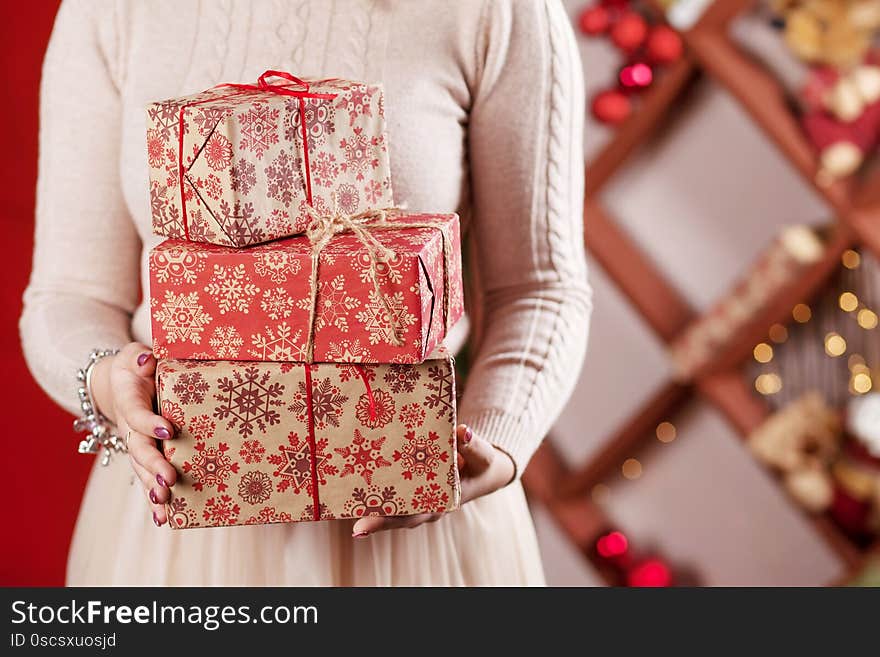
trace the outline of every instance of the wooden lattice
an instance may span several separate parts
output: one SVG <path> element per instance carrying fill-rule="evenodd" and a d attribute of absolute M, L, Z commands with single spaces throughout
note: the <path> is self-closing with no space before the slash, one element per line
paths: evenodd
<path fill-rule="evenodd" d="M 819 175 L 817 156 L 788 107 L 782 86 L 733 43 L 728 34 L 729 22 L 752 5 L 754 0 L 716 0 L 692 28 L 682 33 L 687 53 L 678 63 L 667 69 L 643 98 L 639 107 L 592 161 L 587 162 L 584 212 L 585 246 L 661 340 L 668 346 L 699 316 L 624 231 L 619 228 L 599 200 L 600 192 L 638 146 L 661 128 L 664 117 L 697 76 L 705 75 L 730 93 L 809 185 L 821 195 L 836 218 L 822 259 L 784 289 L 705 366 L 686 382 L 670 381 L 629 418 L 593 457 L 576 469 L 568 468 L 554 447 L 552 435 L 544 442 L 523 477 L 528 494 L 545 505 L 566 535 L 586 557 L 594 558 L 596 537 L 611 524 L 600 507 L 592 502 L 588 492 L 653 435 L 656 424 L 668 419 L 695 398 L 701 398 L 716 407 L 743 438 L 765 419 L 770 409 L 752 392 L 740 370 L 755 344 L 765 339 L 769 325 L 789 319 L 792 306 L 813 297 L 836 271 L 844 250 L 861 246 L 880 256 L 880 168 L 875 167 L 857 179 L 829 182 Z M 802 513 L 852 573 L 860 567 L 869 551 L 854 543 L 826 516 Z"/>

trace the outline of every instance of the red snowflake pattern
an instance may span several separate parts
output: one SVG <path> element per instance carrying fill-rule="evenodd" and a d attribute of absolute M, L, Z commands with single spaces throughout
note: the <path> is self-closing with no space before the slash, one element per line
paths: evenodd
<path fill-rule="evenodd" d="M 386 426 L 394 419 L 395 407 L 394 399 L 391 394 L 383 390 L 372 390 L 372 395 L 365 393 L 361 395 L 356 406 L 356 416 L 362 426 L 370 428 L 380 428 Z M 371 396 L 372 398 L 372 413 L 371 410 Z"/>
<path fill-rule="evenodd" d="M 167 186 L 163 186 L 156 181 L 152 181 L 150 187 L 150 200 L 152 223 L 155 232 L 171 238 L 179 239 L 183 237 L 183 227 L 180 217 L 180 212 L 177 205 L 169 202 Z"/>
<path fill-rule="evenodd" d="M 185 414 L 181 406 L 175 402 L 168 400 L 163 400 L 161 404 L 161 414 L 179 429 L 185 426 Z"/>
<path fill-rule="evenodd" d="M 449 498 L 446 492 L 442 490 L 439 484 L 435 483 L 417 487 L 414 493 L 411 504 L 414 510 L 424 513 L 435 513 L 445 511 L 448 507 Z"/>
<path fill-rule="evenodd" d="M 223 188 L 220 179 L 214 174 L 209 174 L 207 179 L 197 178 L 194 182 L 194 186 L 205 194 L 210 198 L 214 200 L 219 200 L 223 192 Z"/>
<path fill-rule="evenodd" d="M 194 445 L 195 453 L 190 461 L 184 461 L 182 468 L 184 472 L 191 475 L 194 481 L 192 488 L 197 491 L 203 490 L 205 486 L 214 487 L 221 493 L 228 488 L 226 481 L 233 473 L 238 473 L 239 467 L 238 463 L 233 461 L 227 453 L 230 449 L 226 443 L 219 443 L 217 447 L 208 447 L 205 441 L 197 441 Z"/>
<path fill-rule="evenodd" d="M 204 519 L 215 526 L 233 525 L 237 523 L 240 507 L 233 502 L 232 498 L 228 495 L 223 495 L 216 498 L 212 497 L 207 500 L 203 512 Z"/>
<path fill-rule="evenodd" d="M 220 202 L 218 215 L 220 224 L 229 240 L 236 246 L 245 246 L 263 241 L 265 237 L 264 229 L 259 226 L 260 219 L 254 216 L 254 208 L 251 202 L 240 203 L 237 199 L 231 207 L 225 199 Z"/>
<path fill-rule="evenodd" d="M 212 241 L 217 239 L 217 233 L 212 229 L 212 224 L 208 219 L 206 214 L 202 212 L 201 208 L 188 208 L 189 222 L 189 239 L 197 241 Z M 183 239 L 183 233 L 178 238 Z"/>
<path fill-rule="evenodd" d="M 262 159 L 263 155 L 270 147 L 278 142 L 278 135 L 277 124 L 280 110 L 271 108 L 267 105 L 255 101 L 245 112 L 238 115 L 241 132 L 240 144 L 243 149 L 253 152 L 257 159 Z"/>
<path fill-rule="evenodd" d="M 260 510 L 257 515 L 249 517 L 245 521 L 245 525 L 264 524 L 287 522 L 291 522 L 292 518 L 290 514 L 285 512 L 279 512 L 273 507 L 267 506 Z"/>
<path fill-rule="evenodd" d="M 402 407 L 397 419 L 408 429 L 413 429 L 423 425 L 426 417 L 426 411 L 417 403 L 410 403 Z"/>
<path fill-rule="evenodd" d="M 330 110 L 328 103 L 322 99 L 304 99 L 304 111 L 308 137 L 308 147 L 310 154 L 326 141 L 327 136 L 335 132 L 334 115 Z M 288 121 L 285 130 L 285 137 L 288 142 L 296 142 L 301 140 L 302 131 L 300 121 L 300 111 L 299 100 L 291 100 L 286 103 Z"/>
<path fill-rule="evenodd" d="M 319 503 L 319 507 L 318 520 L 327 520 L 334 519 L 335 517 L 324 503 Z M 309 504 L 304 509 L 300 517 L 300 520 L 307 521 L 311 521 L 315 519 L 314 514 L 314 508 L 313 504 Z"/>
<path fill-rule="evenodd" d="M 269 196 L 287 205 L 292 203 L 295 191 L 302 188 L 300 155 L 292 156 L 282 150 L 265 170 L 267 178 L 267 189 Z"/>
<path fill-rule="evenodd" d="M 320 151 L 311 163 L 311 175 L 313 183 L 318 186 L 331 188 L 338 175 L 340 169 L 334 154 L 324 151 Z"/>
<path fill-rule="evenodd" d="M 391 365 L 385 373 L 384 379 L 393 393 L 398 394 L 405 392 L 409 393 L 413 392 L 420 377 L 420 373 L 416 368 L 406 365 Z"/>
<path fill-rule="evenodd" d="M 219 171 L 228 169 L 233 157 L 232 146 L 229 140 L 224 136 L 218 132 L 214 132 L 208 140 L 204 148 L 204 153 L 208 166 L 215 171 Z"/>
<path fill-rule="evenodd" d="M 172 526 L 179 529 L 200 526 L 197 513 L 188 504 L 185 497 L 174 496 L 169 504 L 170 509 L 169 521 Z"/>
<path fill-rule="evenodd" d="M 453 461 L 447 471 L 446 483 L 448 487 L 454 489 L 459 485 L 459 474 L 457 464 Z"/>
<path fill-rule="evenodd" d="M 451 421 L 454 416 L 454 380 L 452 370 L 448 367 L 438 365 L 428 367 L 428 377 L 430 382 L 426 384 L 428 392 L 424 399 L 424 405 L 430 409 L 435 409 L 437 419 L 441 419 L 445 414 Z"/>
<path fill-rule="evenodd" d="M 291 234 L 295 232 L 293 226 L 290 221 L 290 214 L 284 210 L 279 208 L 274 208 L 266 220 L 267 229 L 270 234 L 282 236 Z"/>
<path fill-rule="evenodd" d="M 243 195 L 248 195 L 257 182 L 256 169 L 254 164 L 242 158 L 233 167 L 231 171 L 231 187 L 233 191 L 239 192 Z"/>
<path fill-rule="evenodd" d="M 178 139 L 179 111 L 181 106 L 180 102 L 173 100 L 168 100 L 163 102 L 151 104 L 147 109 L 150 121 L 159 127 L 157 129 L 164 139 L 174 138 Z"/>
<path fill-rule="evenodd" d="M 215 399 L 221 402 L 214 410 L 214 417 L 222 420 L 229 418 L 227 429 L 238 427 L 240 435 L 247 437 L 253 434 L 255 427 L 264 433 L 267 427 L 280 423 L 280 415 L 276 407 L 283 405 L 282 397 L 285 387 L 279 382 L 271 382 L 272 374 L 270 370 L 265 370 L 261 376 L 259 370 L 256 366 L 248 366 L 243 370 L 233 369 L 232 378 L 222 377 L 218 382 L 221 394 L 214 394 Z"/>
<path fill-rule="evenodd" d="M 295 493 L 306 491 L 309 495 L 313 494 L 311 475 L 312 469 L 312 456 L 309 446 L 308 440 L 299 438 L 297 433 L 291 432 L 288 437 L 288 445 L 281 445 L 277 448 L 281 454 L 270 454 L 266 460 L 276 466 L 276 470 L 272 474 L 280 479 L 277 485 L 278 492 L 283 492 L 289 488 Z M 337 467 L 330 463 L 333 454 L 327 454 L 328 441 L 325 437 L 316 441 L 316 451 L 315 456 L 318 481 L 320 485 L 327 485 L 327 476 L 337 475 L 338 471 Z"/>
<path fill-rule="evenodd" d="M 239 495 L 243 500 L 249 504 L 256 505 L 264 502 L 269 499 L 272 493 L 272 482 L 270 477 L 265 473 L 258 471 L 249 471 L 242 476 L 239 483 L 238 490 Z"/>
<path fill-rule="evenodd" d="M 165 156 L 164 140 L 159 130 L 155 129 L 151 129 L 147 131 L 147 149 L 149 166 L 156 168 L 160 167 L 164 164 Z"/>
<path fill-rule="evenodd" d="M 253 439 L 255 440 L 246 440 L 242 442 L 242 446 L 239 452 L 240 457 L 246 464 L 256 463 L 260 463 L 266 451 L 265 448 L 259 440 Z"/>
<path fill-rule="evenodd" d="M 450 455 L 446 452 L 441 452 L 438 433 L 432 431 L 426 436 L 417 435 L 414 431 L 409 431 L 405 433 L 406 443 L 398 450 L 394 450 L 393 457 L 395 462 L 399 462 L 404 469 L 402 475 L 404 479 L 412 480 L 414 476 L 422 477 L 429 481 L 435 479 L 441 463 L 446 463 Z"/>
<path fill-rule="evenodd" d="M 373 471 L 383 467 L 390 467 L 391 463 L 382 455 L 381 450 L 387 437 L 383 437 L 369 441 L 359 430 L 355 428 L 352 442 L 344 448 L 335 448 L 334 451 L 341 455 L 346 461 L 341 473 L 342 478 L 349 475 L 360 475 L 368 485 L 372 484 Z"/>
<path fill-rule="evenodd" d="M 213 107 L 205 105 L 200 105 L 197 110 L 194 121 L 200 135 L 206 137 L 212 132 L 220 121 L 226 116 L 227 112 L 223 107 Z"/>
<path fill-rule="evenodd" d="M 199 372 L 188 372 L 180 375 L 173 387 L 173 391 L 181 403 L 185 405 L 192 404 L 201 404 L 204 400 L 209 388 L 208 384 Z"/>
<path fill-rule="evenodd" d="M 380 489 L 374 485 L 367 488 L 355 488 L 350 499 L 345 502 L 344 509 L 346 515 L 352 517 L 379 516 L 392 516 L 399 515 L 404 505 L 404 501 L 397 493 L 393 486 L 388 486 Z"/>
<path fill-rule="evenodd" d="M 217 424 L 206 414 L 195 416 L 188 424 L 188 426 L 190 431 L 196 439 L 204 439 L 213 435 Z"/>
<path fill-rule="evenodd" d="M 370 204 L 375 205 L 383 198 L 384 194 L 383 186 L 377 180 L 369 180 L 364 188 L 365 197 Z"/>
<path fill-rule="evenodd" d="M 366 346 L 361 344 L 359 339 L 354 339 L 344 338 L 336 342 L 331 342 L 328 351 L 331 361 L 339 363 L 364 363 L 371 362 L 370 353 Z M 353 376 L 357 376 L 354 366 L 344 365 L 337 365 L 342 370 L 341 377 L 342 381 L 347 381 Z M 364 368 L 368 371 L 371 380 L 375 376 L 372 368 Z"/>
<path fill-rule="evenodd" d="M 344 109 L 348 111 L 350 124 L 353 126 L 359 115 L 371 116 L 372 112 L 371 102 L 376 89 L 363 85 L 352 85 L 347 94 L 341 95 L 336 105 L 336 109 Z"/>
<path fill-rule="evenodd" d="M 340 184 L 337 190 L 337 201 L 341 210 L 348 214 L 356 214 L 360 204 L 360 199 L 357 188 L 353 185 L 349 184 Z"/>
<path fill-rule="evenodd" d="M 344 138 L 340 142 L 340 146 L 343 150 L 345 157 L 340 166 L 341 171 L 347 172 L 351 171 L 356 174 L 356 180 L 361 181 L 365 179 L 365 172 L 371 168 L 376 169 L 379 165 L 378 153 L 381 147 L 380 137 L 368 137 L 363 134 L 363 129 L 355 126 L 353 136 Z"/>
<path fill-rule="evenodd" d="M 348 397 L 342 394 L 340 389 L 332 383 L 331 378 L 324 378 L 313 381 L 311 399 L 311 407 L 316 429 L 324 429 L 329 425 L 339 427 L 344 404 L 348 401 Z M 308 422 L 309 399 L 305 382 L 300 381 L 292 402 L 287 408 L 296 414 L 299 421 Z"/>

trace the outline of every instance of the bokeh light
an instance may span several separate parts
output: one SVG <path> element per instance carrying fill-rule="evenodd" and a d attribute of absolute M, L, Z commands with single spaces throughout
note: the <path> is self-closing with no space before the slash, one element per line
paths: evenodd
<path fill-rule="evenodd" d="M 835 332 L 830 332 L 825 336 L 824 345 L 826 354 L 832 357 L 838 357 L 842 355 L 846 352 L 847 345 L 845 340 L 842 336 Z"/>
<path fill-rule="evenodd" d="M 641 462 L 634 458 L 627 458 L 622 465 L 622 473 L 624 477 L 630 480 L 638 479 L 642 474 L 643 469 Z"/>
<path fill-rule="evenodd" d="M 657 439 L 661 442 L 665 443 L 669 443 L 675 440 L 677 436 L 677 429 L 671 422 L 665 421 L 658 424 L 655 431 Z"/>
<path fill-rule="evenodd" d="M 800 323 L 806 323 L 811 319 L 812 315 L 811 309 L 806 304 L 800 303 L 793 308 L 792 313 L 794 320 Z"/>
<path fill-rule="evenodd" d="M 753 354 L 756 361 L 760 363 L 767 363 L 771 361 L 773 357 L 773 349 L 769 344 L 761 342 L 754 347 Z"/>

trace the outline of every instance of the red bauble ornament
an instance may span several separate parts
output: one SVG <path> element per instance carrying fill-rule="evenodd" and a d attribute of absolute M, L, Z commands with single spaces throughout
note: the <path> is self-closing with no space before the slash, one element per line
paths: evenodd
<path fill-rule="evenodd" d="M 659 558 L 653 558 L 642 561 L 632 568 L 627 574 L 627 585 L 633 587 L 668 587 L 672 585 L 673 580 L 671 571 L 668 565 Z"/>
<path fill-rule="evenodd" d="M 588 35 L 597 35 L 605 33 L 609 28 L 611 21 L 609 12 L 604 6 L 593 6 L 583 10 L 579 16 L 578 23 L 581 32 Z"/>
<path fill-rule="evenodd" d="M 622 67 L 618 75 L 618 80 L 623 88 L 633 90 L 639 90 L 650 86 L 653 80 L 653 72 L 650 66 L 643 62 L 636 62 Z"/>
<path fill-rule="evenodd" d="M 654 62 L 660 64 L 668 64 L 676 61 L 683 55 L 683 45 L 680 35 L 673 29 L 665 25 L 656 25 L 650 32 L 647 39 L 646 48 L 648 57 Z"/>
<path fill-rule="evenodd" d="M 632 111 L 632 105 L 630 99 L 622 92 L 618 90 L 609 90 L 600 93 L 594 97 L 591 107 L 592 114 L 600 122 L 613 125 L 621 123 L 628 118 Z"/>
<path fill-rule="evenodd" d="M 623 556 L 628 551 L 628 541 L 625 535 L 619 531 L 614 531 L 602 536 L 597 540 L 596 547 L 597 551 L 602 558 L 610 559 Z"/>
<path fill-rule="evenodd" d="M 640 14 L 631 11 L 627 11 L 620 16 L 611 29 L 610 33 L 612 41 L 617 46 L 625 52 L 632 52 L 639 48 L 644 42 L 647 36 L 648 30 L 648 26 L 645 20 Z"/>

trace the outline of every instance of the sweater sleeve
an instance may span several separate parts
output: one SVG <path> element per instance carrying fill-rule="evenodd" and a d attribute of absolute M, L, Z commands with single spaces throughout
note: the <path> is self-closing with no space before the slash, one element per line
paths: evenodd
<path fill-rule="evenodd" d="M 584 92 L 581 65 L 570 24 L 559 0 L 487 0 L 476 56 L 478 64 L 475 93 L 470 115 L 468 148 L 473 199 L 471 267 L 475 274 L 478 302 L 472 310 L 483 329 L 475 338 L 475 356 L 460 407 L 459 417 L 479 434 L 512 456 L 519 476 L 572 393 L 585 354 L 591 310 L 591 291 L 587 281 L 582 229 Z"/>
<path fill-rule="evenodd" d="M 118 347 L 130 340 L 130 318 L 139 297 L 138 266 L 141 244 L 122 198 L 119 157 L 121 120 L 118 55 L 119 36 L 111 3 L 67 0 L 60 7 L 45 58 L 41 85 L 39 151 L 35 243 L 32 273 L 25 295 L 20 330 L 24 354 L 33 376 L 50 397 L 73 413 L 77 410 L 74 382 L 75 369 L 83 365 L 90 349 Z"/>

